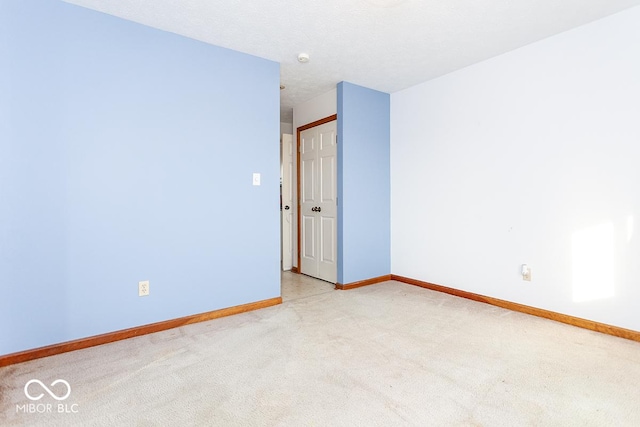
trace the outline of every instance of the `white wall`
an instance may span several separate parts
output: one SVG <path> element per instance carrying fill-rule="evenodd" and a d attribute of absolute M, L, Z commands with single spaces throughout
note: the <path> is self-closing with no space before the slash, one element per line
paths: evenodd
<path fill-rule="evenodd" d="M 297 128 L 310 123 L 332 115 L 337 113 L 337 89 L 333 89 L 308 101 L 300 104 L 293 108 L 293 134 L 295 135 Z"/>
<path fill-rule="evenodd" d="M 297 146 L 297 128 L 332 115 L 337 114 L 337 89 L 333 89 L 328 92 L 318 96 L 308 101 L 298 105 L 293 108 L 293 126 L 292 133 L 294 137 L 294 146 Z M 294 210 L 293 215 L 294 219 L 293 230 L 293 238 L 294 246 L 293 253 L 297 255 L 297 195 L 294 191 Z M 293 187 L 297 188 L 296 174 L 294 172 L 294 180 Z M 293 265 L 297 268 L 297 256 L 294 256 Z M 297 168 L 296 158 L 294 158 L 294 164 Z"/>
<path fill-rule="evenodd" d="M 640 101 L 640 8 L 635 8 L 397 93 L 391 96 L 392 232 L 392 273 L 640 331 Z M 527 263 L 533 268 L 533 282 L 523 282 L 519 273 L 520 264 Z"/>
<path fill-rule="evenodd" d="M 292 134 L 293 132 L 293 127 L 292 123 L 290 123 L 280 122 L 280 135 L 285 134 Z"/>

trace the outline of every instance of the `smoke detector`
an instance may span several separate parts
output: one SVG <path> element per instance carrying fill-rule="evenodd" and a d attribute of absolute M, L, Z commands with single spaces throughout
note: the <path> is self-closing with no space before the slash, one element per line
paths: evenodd
<path fill-rule="evenodd" d="M 305 63 L 309 62 L 310 59 L 309 54 L 305 53 L 300 53 L 297 58 L 300 63 Z"/>

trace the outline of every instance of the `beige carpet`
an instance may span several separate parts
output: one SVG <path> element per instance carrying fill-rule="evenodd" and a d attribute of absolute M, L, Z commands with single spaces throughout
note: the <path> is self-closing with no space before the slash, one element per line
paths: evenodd
<path fill-rule="evenodd" d="M 348 291 L 325 291 L 291 299 L 279 306 L 0 369 L 0 425 L 107 426 L 123 425 L 316 426 L 640 426 L 640 343 L 604 335 L 395 282 L 388 282 Z M 48 386 L 56 379 L 68 380 L 72 392 L 63 404 L 77 413 L 16 413 L 17 406 L 29 403 L 22 389 L 30 379 L 39 379 Z M 36 383 L 28 387 L 31 395 L 43 394 L 40 404 L 59 404 Z M 59 396 L 65 393 L 63 384 L 51 388 Z"/>

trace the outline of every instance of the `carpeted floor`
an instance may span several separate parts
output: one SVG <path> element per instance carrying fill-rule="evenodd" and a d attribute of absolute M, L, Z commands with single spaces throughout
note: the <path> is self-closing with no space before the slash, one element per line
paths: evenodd
<path fill-rule="evenodd" d="M 387 282 L 348 291 L 335 291 L 321 286 L 309 293 L 282 290 L 285 302 L 278 306 L 17 365 L 0 368 L 0 425 L 165 426 L 211 425 L 228 426 L 550 426 L 640 426 L 640 343 L 625 340 L 395 282 Z M 71 395 L 62 403 L 70 413 L 56 413 L 59 403 L 46 393 L 38 403 L 54 405 L 51 413 L 25 413 L 16 410 L 28 402 L 23 391 L 26 383 L 35 377 L 48 385 L 56 379 L 65 379 L 71 386 Z M 36 383 L 28 388 L 33 395 L 44 391 Z M 62 384 L 50 388 L 60 395 L 65 392 Z"/>

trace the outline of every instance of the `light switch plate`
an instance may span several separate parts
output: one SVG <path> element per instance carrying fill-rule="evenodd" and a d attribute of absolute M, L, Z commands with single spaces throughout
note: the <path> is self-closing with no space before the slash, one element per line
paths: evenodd
<path fill-rule="evenodd" d="M 261 182 L 261 177 L 260 173 L 253 173 L 253 185 L 256 186 L 260 186 Z"/>

